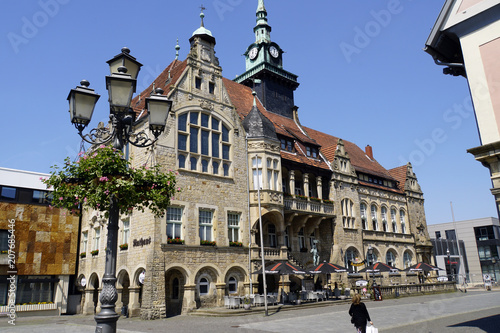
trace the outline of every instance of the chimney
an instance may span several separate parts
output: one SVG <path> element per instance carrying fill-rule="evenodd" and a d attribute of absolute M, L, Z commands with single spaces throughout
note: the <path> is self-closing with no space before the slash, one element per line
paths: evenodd
<path fill-rule="evenodd" d="M 365 153 L 369 158 L 373 160 L 374 159 L 373 156 L 373 151 L 371 146 L 369 145 L 368 144 L 365 148 Z"/>

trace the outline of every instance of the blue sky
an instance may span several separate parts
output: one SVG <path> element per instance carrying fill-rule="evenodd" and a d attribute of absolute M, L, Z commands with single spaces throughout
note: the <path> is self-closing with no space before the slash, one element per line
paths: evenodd
<path fill-rule="evenodd" d="M 271 38 L 285 50 L 284 68 L 299 76 L 300 85 L 295 93 L 301 124 L 355 143 L 362 148 L 371 144 L 376 159 L 388 169 L 411 162 L 425 196 L 427 222 L 431 224 L 452 221 L 450 202 L 452 202 L 456 221 L 497 215 L 488 171 L 465 150 L 481 145 L 465 78 L 442 75 L 442 71 L 422 49 L 445 0 L 326 1 L 266 0 L 265 4 L 272 29 Z M 69 120 L 67 94 L 85 78 L 101 96 L 91 126 L 95 127 L 99 121 L 107 122 L 108 108 L 104 77 L 110 72 L 106 63 L 126 45 L 143 66 L 138 79 L 138 88 L 145 88 L 175 57 L 175 43 L 179 39 L 181 60 L 185 59 L 189 48 L 188 38 L 200 25 L 199 16 L 201 1 L 121 0 L 106 1 L 46 0 L 34 1 L 2 0 L 0 4 L 0 57 L 4 75 L 0 83 L 2 106 L 0 166 L 10 168 L 49 173 L 51 165 L 61 164 L 66 156 L 75 157 L 79 150 L 80 138 Z M 216 49 L 225 78 L 233 78 L 245 71 L 244 51 L 254 40 L 253 30 L 257 0 L 210 0 L 205 2 L 205 27 L 211 30 L 217 42 Z"/>

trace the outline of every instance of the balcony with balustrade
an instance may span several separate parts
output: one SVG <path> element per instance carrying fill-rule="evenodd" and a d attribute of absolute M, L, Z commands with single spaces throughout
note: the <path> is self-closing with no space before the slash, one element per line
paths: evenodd
<path fill-rule="evenodd" d="M 293 196 L 287 195 L 284 199 L 284 207 L 285 213 L 303 213 L 317 215 L 323 215 L 330 216 L 334 214 L 334 205 L 332 201 L 315 198 L 306 197 L 297 195 Z"/>

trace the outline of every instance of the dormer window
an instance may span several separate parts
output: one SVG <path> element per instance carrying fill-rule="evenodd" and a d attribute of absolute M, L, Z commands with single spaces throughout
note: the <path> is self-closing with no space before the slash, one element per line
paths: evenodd
<path fill-rule="evenodd" d="M 291 140 L 283 139 L 281 139 L 281 149 L 284 150 L 291 152 L 293 151 L 293 144 Z"/>

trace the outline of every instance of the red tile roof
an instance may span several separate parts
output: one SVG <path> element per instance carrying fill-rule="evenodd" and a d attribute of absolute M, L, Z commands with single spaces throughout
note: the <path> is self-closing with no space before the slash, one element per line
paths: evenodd
<path fill-rule="evenodd" d="M 391 174 L 374 159 L 368 157 L 363 150 L 353 143 L 345 140 L 343 140 L 345 150 L 349 155 L 351 163 L 357 171 L 377 176 L 391 180 L 396 180 Z M 333 162 L 335 155 L 336 148 L 339 138 L 327 134 L 305 127 L 304 128 L 311 137 L 323 147 L 327 147 L 325 149 L 321 148 L 321 151 L 328 160 L 329 162 Z"/>
<path fill-rule="evenodd" d="M 259 111 L 273 123 L 277 134 L 294 140 L 294 153 L 282 151 L 280 155 L 283 159 L 323 169 L 330 169 L 328 165 L 321 159 L 308 158 L 305 154 L 305 145 L 320 147 L 320 151 L 329 162 L 333 162 L 339 138 L 297 124 L 293 119 L 269 112 L 264 107 L 258 99 L 256 103 Z M 396 180 L 400 182 L 400 188 L 403 189 L 406 178 L 406 165 L 389 171 L 384 168 L 374 159 L 370 159 L 363 150 L 353 143 L 343 140 L 345 149 L 349 156 L 352 164 L 357 171 L 381 177 L 385 179 Z M 143 111 L 145 107 L 145 98 L 149 96 L 153 89 L 153 83 L 155 88 L 161 88 L 165 91 L 165 95 L 169 95 L 171 87 L 179 80 L 187 65 L 187 60 L 182 61 L 174 60 L 151 84 L 151 85 L 132 100 L 132 106 L 137 115 L 142 118 L 145 114 Z M 245 118 L 252 108 L 254 99 L 251 88 L 223 77 L 223 83 L 228 93 L 230 99 L 241 119 Z M 377 186 L 374 184 L 366 183 L 367 186 Z"/>
<path fill-rule="evenodd" d="M 168 95 L 170 92 L 170 87 L 177 82 L 181 75 L 184 71 L 188 62 L 185 59 L 184 61 L 174 60 L 147 88 L 133 98 L 131 105 L 136 114 L 138 118 L 137 119 L 144 117 L 147 114 L 142 111 L 145 109 L 145 98 L 150 96 L 153 89 L 153 83 L 155 88 L 160 88 L 164 90 L 164 95 Z"/>
<path fill-rule="evenodd" d="M 399 182 L 398 187 L 399 185 L 400 190 L 404 191 L 405 181 L 406 183 L 406 177 L 408 169 L 407 165 L 402 165 L 404 166 L 397 167 L 389 170 L 389 173 Z"/>

